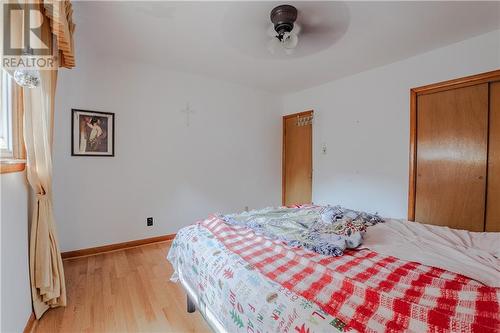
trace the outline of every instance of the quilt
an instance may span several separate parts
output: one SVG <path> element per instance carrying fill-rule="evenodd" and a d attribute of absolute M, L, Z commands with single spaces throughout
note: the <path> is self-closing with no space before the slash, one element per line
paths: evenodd
<path fill-rule="evenodd" d="M 226 333 L 263 333 L 268 332 L 301 333 L 345 332 L 349 331 L 343 322 L 322 310 L 317 304 L 299 295 L 264 276 L 253 266 L 227 248 L 206 228 L 199 224 L 186 227 L 179 231 L 168 253 L 168 259 L 173 265 L 175 272 L 171 280 L 177 282 L 181 276 L 197 293 L 199 305 L 198 310 L 206 316 L 205 308 L 209 308 L 211 313 L 216 314 L 216 319 Z"/>
<path fill-rule="evenodd" d="M 500 326 L 499 289 L 485 286 L 474 280 L 440 269 L 381 255 L 369 250 L 348 251 L 341 257 L 326 256 L 304 249 L 290 247 L 277 240 L 273 240 L 257 234 L 247 227 L 227 224 L 216 215 L 198 223 L 198 227 L 205 228 L 228 250 L 263 275 L 287 290 L 294 293 L 319 306 L 323 312 L 329 315 L 342 324 L 342 329 L 351 329 L 363 332 L 499 332 Z"/>

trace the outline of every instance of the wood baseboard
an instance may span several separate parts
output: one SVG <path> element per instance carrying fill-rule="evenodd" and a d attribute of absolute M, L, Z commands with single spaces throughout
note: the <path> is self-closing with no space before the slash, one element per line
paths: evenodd
<path fill-rule="evenodd" d="M 32 312 L 27 322 L 23 331 L 23 333 L 30 333 L 32 332 L 34 328 L 36 323 L 36 319 L 34 313 Z"/>
<path fill-rule="evenodd" d="M 115 251 L 139 246 L 154 243 L 167 241 L 171 240 L 175 238 L 176 234 L 167 234 L 169 235 L 160 236 L 149 238 L 144 239 L 136 240 L 96 247 L 65 252 L 61 253 L 62 259 L 68 259 L 85 256 L 96 255 L 101 253 Z"/>

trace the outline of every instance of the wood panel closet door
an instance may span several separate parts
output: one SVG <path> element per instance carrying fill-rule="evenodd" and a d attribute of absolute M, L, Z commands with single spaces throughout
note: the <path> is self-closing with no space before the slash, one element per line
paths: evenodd
<path fill-rule="evenodd" d="M 417 152 L 415 210 L 415 221 L 436 225 L 445 225 L 453 228 L 480 231 L 484 231 L 488 137 L 488 83 L 421 95 L 417 98 Z"/>
<path fill-rule="evenodd" d="M 492 232 L 500 232 L 500 81 L 490 83 L 489 139 L 488 172 L 487 182 L 488 182 L 487 200 L 486 217 L 486 222 L 485 231 Z"/>

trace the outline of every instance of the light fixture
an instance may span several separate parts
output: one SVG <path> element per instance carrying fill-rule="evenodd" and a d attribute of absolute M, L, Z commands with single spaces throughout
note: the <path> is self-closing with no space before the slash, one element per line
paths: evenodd
<path fill-rule="evenodd" d="M 270 18 L 273 25 L 272 26 L 268 33 L 272 38 L 269 43 L 268 48 L 270 52 L 274 54 L 278 48 L 282 48 L 286 54 L 292 54 L 298 43 L 298 34 L 301 28 L 295 22 L 297 18 L 297 10 L 294 6 L 288 5 L 280 5 L 273 9 L 270 14 Z"/>
<path fill-rule="evenodd" d="M 17 84 L 25 88 L 36 88 L 40 83 L 40 74 L 38 70 L 30 67 L 30 63 L 32 65 L 36 63 L 36 57 L 33 56 L 33 50 L 29 48 L 23 52 L 23 54 L 21 57 L 20 65 L 14 72 L 14 79 Z"/>

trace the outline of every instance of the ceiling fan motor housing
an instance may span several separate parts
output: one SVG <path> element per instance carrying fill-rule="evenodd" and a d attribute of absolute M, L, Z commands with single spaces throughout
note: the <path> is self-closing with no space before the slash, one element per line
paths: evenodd
<path fill-rule="evenodd" d="M 297 10 L 294 6 L 288 5 L 281 5 L 276 7 L 272 10 L 270 15 L 271 21 L 274 25 L 275 31 L 281 36 L 286 32 L 290 32 L 293 30 L 294 24 L 297 18 Z"/>

